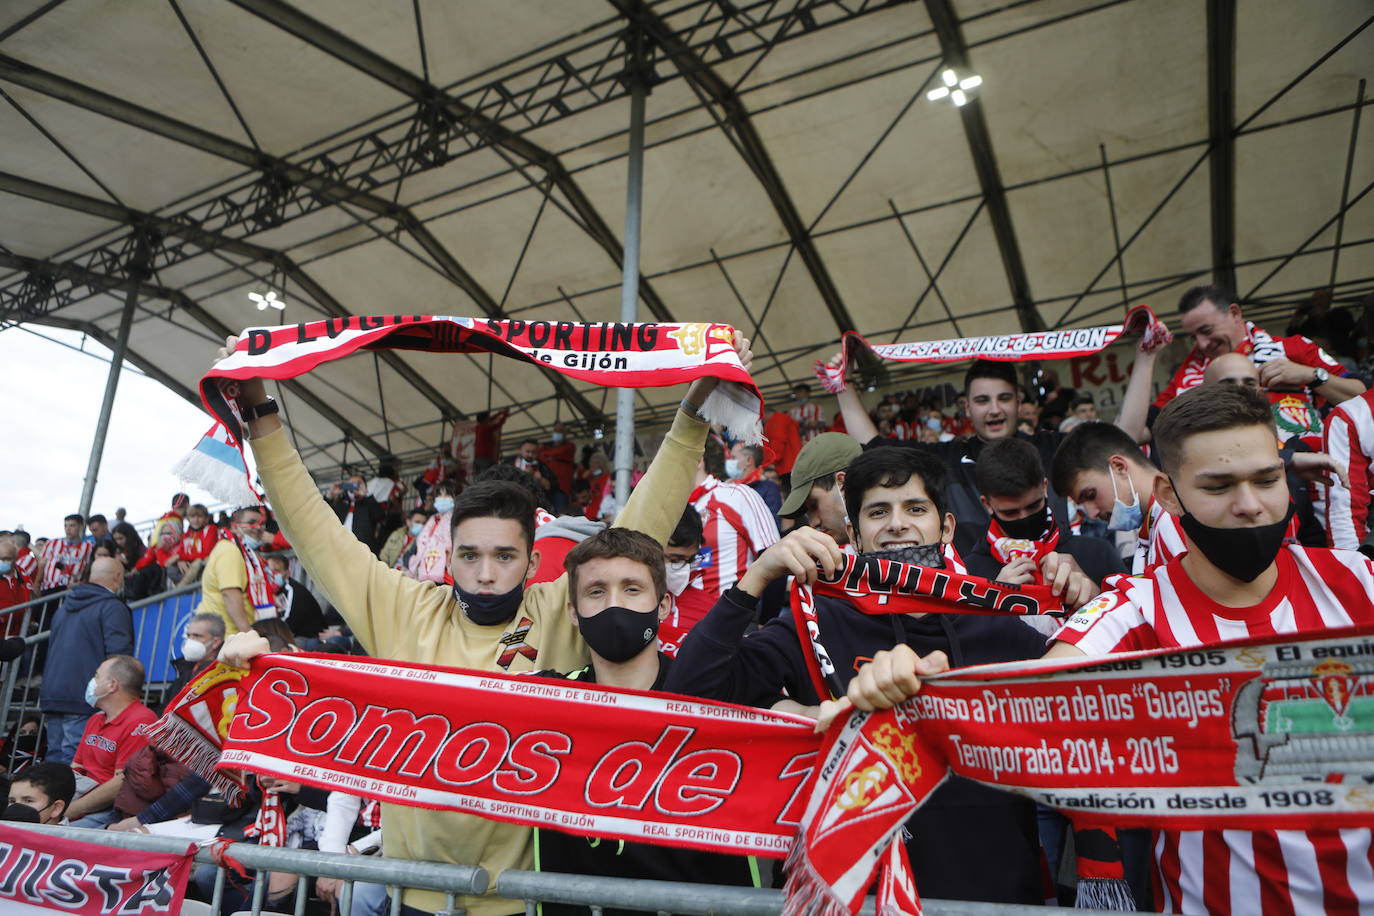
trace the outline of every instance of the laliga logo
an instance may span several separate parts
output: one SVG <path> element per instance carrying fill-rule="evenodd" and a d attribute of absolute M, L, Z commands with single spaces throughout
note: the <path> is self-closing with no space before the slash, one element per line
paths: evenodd
<path fill-rule="evenodd" d="M 849 774 L 845 779 L 836 800 L 837 805 L 844 810 L 862 809 L 866 807 L 881 794 L 887 775 L 887 769 L 878 764 L 873 764 L 859 771 Z"/>

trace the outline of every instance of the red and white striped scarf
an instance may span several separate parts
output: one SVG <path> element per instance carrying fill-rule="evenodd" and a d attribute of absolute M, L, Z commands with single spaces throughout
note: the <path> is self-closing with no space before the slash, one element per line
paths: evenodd
<path fill-rule="evenodd" d="M 735 329 L 722 323 L 632 323 L 501 320 L 446 316 L 391 316 L 381 315 L 325 319 L 291 326 L 250 328 L 241 333 L 233 353 L 216 363 L 199 382 L 203 404 L 217 422 L 193 452 L 177 464 L 176 472 L 234 505 L 251 505 L 255 491 L 242 469 L 243 428 L 234 380 L 255 378 L 280 380 L 298 377 L 325 363 L 365 350 L 412 350 L 435 353 L 493 353 L 527 362 L 570 378 L 607 387 L 663 387 L 712 376 L 722 381 L 699 411 L 706 420 L 724 425 L 734 437 L 751 444 L 762 441 L 762 398 L 734 350 Z M 231 473 L 240 479 L 228 487 L 224 478 Z"/>

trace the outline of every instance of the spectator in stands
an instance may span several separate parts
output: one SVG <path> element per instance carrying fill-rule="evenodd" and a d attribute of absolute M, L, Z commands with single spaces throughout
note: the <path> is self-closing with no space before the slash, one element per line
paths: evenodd
<path fill-rule="evenodd" d="M 475 422 L 473 448 L 474 462 L 473 471 L 478 474 L 499 460 L 501 437 L 501 431 L 509 415 L 509 408 L 493 412 L 480 412 L 475 417 Z"/>
<path fill-rule="evenodd" d="M 192 504 L 187 512 L 187 529 L 183 535 L 178 550 L 177 563 L 180 574 L 179 584 L 187 584 L 198 581 L 209 555 L 219 538 L 219 529 L 211 523 L 210 514 L 206 506 L 199 504 Z"/>
<path fill-rule="evenodd" d="M 115 511 L 115 517 L 117 523 L 126 521 L 126 509 L 123 507 L 118 507 Z"/>
<path fill-rule="evenodd" d="M 813 582 L 820 567 L 832 571 L 842 559 L 841 548 L 828 536 L 803 526 L 767 549 L 687 636 L 664 685 L 665 690 L 759 706 L 774 706 L 785 696 L 814 716 L 822 699 L 808 672 L 809 638 L 798 633 L 791 615 L 763 612 L 769 623 L 746 635 L 755 617 L 755 606 L 771 583 L 790 574 Z M 1024 799 L 964 780 L 948 780 L 908 822 L 907 848 L 917 886 L 932 897 L 999 902 L 1043 903 L 1038 832 L 1033 804 Z M 845 469 L 844 494 L 853 547 L 861 553 L 892 557 L 896 550 L 907 563 L 943 563 L 941 550 L 953 538 L 955 522 L 946 505 L 946 468 L 937 457 L 916 450 L 884 447 L 867 450 Z M 864 660 L 895 645 L 918 646 L 923 654 L 939 649 L 963 665 L 1012 661 L 1043 655 L 1044 637 L 1019 619 L 976 614 L 864 615 L 845 600 L 816 595 L 818 625 L 835 670 L 828 689 L 841 694 Z"/>
<path fill-rule="evenodd" d="M 178 523 L 179 528 L 184 529 L 186 519 L 190 505 L 189 495 L 183 493 L 177 493 L 172 497 L 171 508 L 154 522 L 147 544 L 151 547 L 158 543 L 162 527 L 168 522 L 174 520 Z"/>
<path fill-rule="evenodd" d="M 201 580 L 202 601 L 196 610 L 201 613 L 217 613 L 224 619 L 227 633 L 231 634 L 249 629 L 258 612 L 273 607 L 272 592 L 265 568 L 256 550 L 269 538 L 264 527 L 266 515 L 260 506 L 242 507 L 233 513 L 230 532 L 218 541 L 209 556 Z"/>
<path fill-rule="evenodd" d="M 179 556 L 178 551 L 182 536 L 181 521 L 170 518 L 161 525 L 156 543 L 144 551 L 131 573 L 126 579 L 125 594 L 130 600 L 138 600 L 161 592 L 168 586 L 171 572 L 181 573 L 177 563 Z"/>
<path fill-rule="evenodd" d="M 408 552 L 431 515 L 429 511 L 423 508 L 415 508 L 408 514 L 404 524 L 393 531 L 387 539 L 379 553 L 379 559 L 391 568 L 404 568 L 400 565 L 401 557 Z"/>
<path fill-rule="evenodd" d="M 40 555 L 39 564 L 40 571 L 39 594 L 46 595 L 64 590 L 84 580 L 94 547 L 93 542 L 86 540 L 83 535 L 85 520 L 80 514 L 71 514 L 64 518 L 64 538 L 49 540 Z"/>
<path fill-rule="evenodd" d="M 613 526 L 573 547 L 565 559 L 568 578 L 568 614 L 590 649 L 591 665 L 569 673 L 546 669 L 539 674 L 579 682 L 645 690 L 661 690 L 673 662 L 660 651 L 656 635 L 671 606 L 664 574 L 663 548 L 647 534 Z M 634 842 L 609 842 L 540 827 L 535 834 L 537 868 L 552 872 L 645 880 L 691 881 L 757 887 L 757 865 L 748 858 Z M 584 912 L 584 908 L 544 905 L 548 916 Z"/>
<path fill-rule="evenodd" d="M 76 789 L 76 780 L 71 766 L 57 761 L 47 760 L 30 766 L 12 780 L 8 793 L 8 803 L 11 807 L 21 805 L 32 809 L 37 815 L 33 822 L 50 825 L 64 823 Z M 23 820 L 10 815 L 7 810 L 5 820 Z"/>
<path fill-rule="evenodd" d="M 127 654 L 116 654 L 104 660 L 88 683 L 86 697 L 98 711 L 88 719 L 72 764 L 78 776 L 78 795 L 70 807 L 68 815 L 74 826 L 104 828 L 118 819 L 113 802 L 124 781 L 123 768 L 132 756 L 147 745 L 147 731 L 158 717 L 139 700 L 144 681 L 144 668 L 138 660 Z"/>
<path fill-rule="evenodd" d="M 702 517 L 704 533 L 703 558 L 693 582 L 711 595 L 719 595 L 729 589 L 754 559 L 779 538 L 777 525 L 769 508 L 755 491 L 746 486 L 727 481 L 722 443 L 713 436 L 707 439 L 703 455 L 695 474 L 696 486 L 690 497 L 690 503 Z"/>
<path fill-rule="evenodd" d="M 774 518 L 775 524 L 782 504 L 782 496 L 780 486 L 764 477 L 765 452 L 763 446 L 738 443 L 731 449 L 731 457 L 726 460 L 726 472 L 734 483 L 748 486 L 758 493 Z"/>
<path fill-rule="evenodd" d="M 844 470 L 852 460 L 862 453 L 862 447 L 848 434 L 826 432 L 809 441 L 799 455 L 792 474 L 792 488 L 779 513 L 784 517 L 801 518 L 811 527 L 829 536 L 842 546 L 849 543 L 845 522 L 846 516 L 843 491 Z"/>
<path fill-rule="evenodd" d="M 126 522 L 119 522 L 113 527 L 111 537 L 115 544 L 118 557 L 127 569 L 132 570 L 137 564 L 146 549 L 141 538 L 134 527 Z"/>
<path fill-rule="evenodd" d="M 985 538 L 964 557 L 969 573 L 1014 584 L 1068 584 L 1066 603 L 1080 604 L 1099 593 L 1106 577 L 1128 572 L 1113 544 L 1102 538 L 1062 534 L 1048 502 L 1048 484 L 1038 451 L 1027 440 L 1008 438 L 989 443 L 982 451 L 974 475 L 991 521 Z"/>
<path fill-rule="evenodd" d="M 110 527 L 105 516 L 101 514 L 93 514 L 87 520 L 88 537 L 94 542 L 98 542 L 110 536 Z"/>
<path fill-rule="evenodd" d="M 562 514 L 566 511 L 571 492 L 573 473 L 576 463 L 576 445 L 566 436 L 566 426 L 561 422 L 556 422 L 553 427 L 550 440 L 540 447 L 538 457 L 552 472 L 554 485 L 551 489 L 554 511 L 558 514 Z"/>
<path fill-rule="evenodd" d="M 551 468 L 539 458 L 539 443 L 534 439 L 525 439 L 518 452 L 506 459 L 504 463 L 530 474 L 538 485 L 543 488 L 546 498 L 540 502 L 547 508 L 553 508 L 555 496 L 558 492 L 557 478 Z"/>
<path fill-rule="evenodd" d="M 382 508 L 369 492 L 364 474 L 354 473 L 345 481 L 334 484 L 326 494 L 326 499 L 344 526 L 353 533 L 355 537 L 376 553 L 378 532 L 382 522 Z"/>
<path fill-rule="evenodd" d="M 37 585 L 38 555 L 31 547 L 31 538 L 29 533 L 20 527 L 11 533 L 10 540 L 16 547 L 18 552 L 15 559 L 16 567 L 33 585 Z"/>
<path fill-rule="evenodd" d="M 19 568 L 17 563 L 18 549 L 12 538 L 0 539 L 0 612 L 30 600 L 31 584 L 28 578 Z M 24 635 L 24 626 L 28 615 L 26 611 L 17 611 L 0 615 L 0 638 L 16 637 Z"/>
<path fill-rule="evenodd" d="M 1208 362 L 1231 351 L 1247 356 L 1258 368 L 1261 385 L 1271 391 L 1284 391 L 1309 404 L 1315 394 L 1336 405 L 1365 391 L 1365 383 L 1350 375 L 1349 370 L 1309 339 L 1298 335 L 1275 338 L 1245 319 L 1241 308 L 1230 291 L 1218 286 L 1197 286 L 1185 291 L 1178 307 L 1183 334 L 1193 338 L 1193 349 L 1154 402 L 1155 407 L 1162 408 L 1183 392 L 1202 383 Z M 1315 428 L 1298 434 L 1319 439 L 1322 432 L 1319 421 Z"/>
<path fill-rule="evenodd" d="M 314 595 L 299 581 L 290 577 L 290 561 L 283 555 L 272 555 L 267 558 L 268 572 L 275 591 L 274 597 L 278 618 L 284 622 L 295 636 L 297 644 L 307 651 L 344 651 L 340 646 L 322 647 L 320 635 L 325 627 L 324 613 Z"/>
<path fill-rule="evenodd" d="M 586 447 L 590 451 L 586 459 L 586 473 L 585 478 L 588 489 L 588 496 L 585 506 L 585 514 L 587 518 L 596 521 L 602 519 L 602 504 L 614 484 L 609 469 L 609 460 L 606 453 L 596 446 L 590 445 Z"/>
<path fill-rule="evenodd" d="M 456 486 L 452 481 L 442 481 L 434 488 L 433 513 L 415 539 L 405 571 L 409 577 L 422 581 L 441 583 L 445 581 L 450 561 L 452 546 L 452 513 L 455 503 Z"/>
<path fill-rule="evenodd" d="M 812 388 L 810 384 L 800 383 L 793 386 L 792 392 L 795 403 L 788 412 L 797 424 L 802 441 L 807 442 L 826 429 L 821 406 L 810 401 Z"/>
<path fill-rule="evenodd" d="M 1077 395 L 1070 403 L 1070 411 L 1072 416 L 1082 421 L 1094 421 L 1098 419 L 1095 401 L 1092 394 L 1085 392 Z"/>
<path fill-rule="evenodd" d="M 1039 427 L 1041 415 L 1041 409 L 1038 404 L 1027 392 L 1023 390 L 1017 413 L 1018 418 L 1017 427 L 1018 433 L 1028 436 L 1033 436 Z"/>
<path fill-rule="evenodd" d="M 48 751 L 46 759 L 62 762 L 71 762 L 84 727 L 93 710 L 86 688 L 89 681 L 104 659 L 117 655 L 131 655 L 134 650 L 132 615 L 128 607 L 118 596 L 124 582 L 124 571 L 119 559 L 102 559 L 92 564 L 90 580 L 75 587 L 53 616 L 48 643 L 50 659 L 61 660 L 46 667 L 40 691 L 40 707 L 47 717 Z"/>
<path fill-rule="evenodd" d="M 1077 390 L 1060 386 L 1058 374 L 1054 369 L 1045 369 L 1042 376 L 1043 394 L 1040 400 L 1041 410 L 1041 425 L 1047 429 L 1057 429 L 1060 423 L 1069 415 L 1072 402 L 1077 395 Z"/>
<path fill-rule="evenodd" d="M 701 620 L 714 604 L 716 598 L 690 582 L 696 569 L 704 538 L 701 517 L 689 504 L 664 548 L 665 584 L 672 602 L 668 617 L 662 622 L 659 632 L 660 649 L 670 657 L 675 656 L 684 638 L 694 625 Z"/>
<path fill-rule="evenodd" d="M 179 658 L 172 658 L 172 664 L 177 673 L 177 678 L 164 693 L 164 703 L 170 702 L 186 685 L 191 679 L 214 663 L 224 642 L 226 633 L 224 619 L 216 613 L 196 613 L 187 623 L 179 649 Z"/>
<path fill-rule="evenodd" d="M 789 475 L 803 445 L 798 424 L 789 413 L 770 408 L 765 419 L 764 434 L 765 440 L 775 457 L 770 466 L 776 469 L 779 475 Z"/>
<path fill-rule="evenodd" d="M 96 541 L 92 557 L 93 560 L 100 557 L 113 558 L 119 558 L 120 554 L 117 546 L 112 538 L 106 538 Z"/>

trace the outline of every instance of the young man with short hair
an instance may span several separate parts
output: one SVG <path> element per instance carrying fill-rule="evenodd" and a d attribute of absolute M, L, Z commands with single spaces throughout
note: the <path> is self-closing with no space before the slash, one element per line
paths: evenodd
<path fill-rule="evenodd" d="M 273 507 L 303 566 L 329 595 L 363 647 L 376 657 L 501 672 L 576 669 L 586 664 L 587 648 L 567 614 L 567 577 L 525 586 L 540 560 L 535 545 L 535 504 L 526 488 L 502 480 L 472 484 L 455 498 L 449 514 L 453 542 L 448 570 L 455 584 L 450 588 L 410 579 L 382 564 L 340 524 L 321 497 L 270 402 L 261 379 L 240 382 L 240 403 L 249 413 L 247 432 L 258 470 Z M 531 868 L 531 829 L 462 813 L 432 811 L 397 805 L 382 805 L 387 826 L 387 854 L 392 857 L 480 865 L 495 877 L 506 868 Z M 660 449 L 622 511 L 619 522 L 661 543 L 672 531 L 691 490 L 708 427 L 698 410 L 718 381 L 699 378 L 690 388 Z M 457 904 L 473 916 L 496 916 L 516 912 L 518 904 L 491 896 L 458 896 Z M 444 894 L 413 889 L 405 891 L 405 904 L 421 913 L 445 907 Z M 737 335 L 735 347 L 746 370 L 751 360 L 747 340 Z M 221 359 L 237 344 L 231 337 Z"/>
<path fill-rule="evenodd" d="M 231 532 L 217 542 L 208 557 L 201 579 L 201 602 L 197 608 L 197 613 L 217 613 L 224 619 L 229 634 L 249 630 L 260 612 L 272 607 L 271 591 L 264 565 L 256 551 L 271 540 L 265 528 L 266 514 L 260 506 L 236 508 L 231 517 Z"/>
<path fill-rule="evenodd" d="M 66 764 L 53 761 L 46 761 L 30 765 L 12 780 L 8 794 L 8 805 L 25 805 L 37 813 L 39 824 L 63 824 L 76 790 L 76 780 L 72 768 Z"/>
<path fill-rule="evenodd" d="M 1050 505 L 1047 482 L 1038 452 L 1029 442 L 1013 436 L 990 443 L 983 449 L 975 469 L 975 479 L 990 520 L 986 535 L 964 558 L 969 573 L 1014 584 L 1070 583 L 1074 586 L 1065 593 L 1068 603 L 1083 603 L 1100 591 L 1100 584 L 1110 576 L 1126 573 L 1125 567 L 1111 543 L 1103 539 L 1062 533 Z M 1082 577 L 1073 577 L 1074 570 L 1081 571 Z"/>
<path fill-rule="evenodd" d="M 815 528 L 803 527 L 790 533 L 758 558 L 685 640 L 664 687 L 671 691 L 759 706 L 773 706 L 785 695 L 793 702 L 813 707 L 829 697 L 818 696 L 808 673 L 809 638 L 798 634 L 790 614 L 778 615 L 756 631 L 745 635 L 755 616 L 755 605 L 770 583 L 790 574 L 809 584 L 817 579 L 818 566 L 832 572 L 844 559 L 834 539 Z M 956 778 L 947 782 L 909 822 L 911 834 L 907 847 L 919 888 L 931 897 L 982 901 L 1042 903 L 1039 863 L 1039 841 L 1033 804 Z M 955 521 L 945 502 L 946 471 L 939 458 L 921 451 L 902 448 L 874 448 L 862 453 L 846 467 L 843 486 L 848 540 L 858 553 L 924 565 L 945 566 L 944 547 L 955 535 Z M 1033 658 L 1043 653 L 1044 637 L 1019 619 L 977 614 L 864 614 L 844 600 L 816 595 L 819 636 L 835 666 L 840 690 L 869 657 L 898 643 L 914 646 L 922 653 L 946 652 L 959 666 Z"/>
<path fill-rule="evenodd" d="M 79 583 L 85 578 L 94 550 L 94 542 L 86 540 L 83 536 L 85 520 L 82 515 L 74 513 L 64 517 L 64 537 L 47 540 L 40 553 L 36 580 L 39 594 L 49 594 L 65 590 Z"/>
<path fill-rule="evenodd" d="M 1072 658 L 1143 649 L 1194 647 L 1247 637 L 1320 632 L 1334 628 L 1374 624 L 1374 564 L 1358 552 L 1283 544 L 1292 508 L 1269 405 L 1259 393 L 1230 384 L 1186 391 L 1164 407 L 1153 430 L 1164 473 L 1154 481 L 1154 498 L 1180 521 L 1188 551 L 1142 577 L 1128 578 L 1067 621 L 1046 657 Z M 1159 831 L 1155 851 L 1165 912 L 1359 912 L 1369 901 L 1371 846 L 1369 829 L 1320 829 L 1307 831 Z M 852 682 L 848 699 L 862 709 L 886 708 L 919 690 L 919 678 L 949 667 L 944 658 L 922 658 L 902 647 L 878 657 Z"/>
<path fill-rule="evenodd" d="M 659 638 L 662 651 L 670 657 L 674 657 L 687 633 L 709 612 L 717 596 L 709 594 L 691 582 L 704 541 L 702 522 L 695 509 L 688 505 L 664 548 L 666 586 L 672 601 L 669 615 L 660 628 Z"/>
<path fill-rule="evenodd" d="M 665 575 L 664 550 L 655 539 L 633 530 L 611 527 L 577 544 L 567 555 L 568 618 L 587 644 L 592 664 L 566 674 L 542 670 L 538 675 L 639 690 L 662 690 L 674 661 L 660 650 L 657 635 L 672 606 Z M 540 828 L 536 832 L 536 860 L 541 871 L 611 877 L 753 886 L 758 886 L 757 866 L 751 858 L 627 841 L 607 841 Z M 585 908 L 545 904 L 544 914 L 585 913 Z"/>

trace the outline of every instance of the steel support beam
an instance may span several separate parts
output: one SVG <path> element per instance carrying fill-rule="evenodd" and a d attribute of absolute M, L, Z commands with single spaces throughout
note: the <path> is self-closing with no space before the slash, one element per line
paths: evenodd
<path fill-rule="evenodd" d="M 177 219 L 149 214 L 0 171 L 0 192 L 6 192 L 118 222 L 149 227 L 164 235 L 182 238 L 207 251 L 220 251 L 245 257 L 271 265 L 300 287 L 326 312 L 335 317 L 349 316 L 350 312 L 288 256 L 278 251 L 210 232 Z M 416 391 L 437 407 L 445 419 L 461 418 L 466 415 L 394 351 L 380 351 L 381 358 Z"/>
<path fill-rule="evenodd" d="M 608 0 L 620 13 L 643 29 L 684 78 L 708 100 L 716 104 L 722 111 L 724 125 L 733 133 L 738 151 L 763 188 L 839 331 L 860 330 L 856 325 L 814 242 L 762 140 L 753 125 L 748 111 L 733 88 L 710 67 L 664 20 L 643 4 L 629 0 Z"/>
<path fill-rule="evenodd" d="M 1043 330 L 1047 327 L 1035 304 L 1010 214 L 1005 190 L 979 97 L 975 94 L 959 111 L 975 169 L 1008 281 L 1014 305 L 1023 331 Z M 939 40 L 945 65 L 963 74 L 975 72 L 969 62 L 968 51 L 957 16 L 948 0 L 924 0 L 926 9 Z"/>
<path fill-rule="evenodd" d="M 125 360 L 149 378 L 159 383 L 197 408 L 203 407 L 198 393 L 160 368 L 157 364 L 132 349 L 127 347 Z M 81 332 L 113 351 L 116 337 L 92 323 L 48 315 L 25 321 L 24 323 Z"/>
<path fill-rule="evenodd" d="M 88 286 L 99 292 L 125 292 L 134 284 L 130 279 L 98 274 L 76 265 L 56 263 L 0 252 L 0 268 L 19 270 L 32 274 L 65 278 Z M 338 428 L 354 442 L 378 457 L 387 455 L 389 450 L 344 417 L 323 399 L 312 392 L 297 380 L 283 380 L 278 383 Z M 139 283 L 138 288 L 143 296 L 169 302 L 196 321 L 217 338 L 223 338 L 236 333 L 181 291 L 147 283 Z M 4 319 L 18 321 L 33 320 L 39 323 L 53 323 L 48 316 L 30 316 L 22 314 L 5 314 Z M 194 402 L 200 403 L 198 395 Z"/>
<path fill-rule="evenodd" d="M 1236 0 L 1208 0 L 1206 10 L 1208 54 L 1208 107 L 1210 154 L 1209 162 L 1212 258 L 1213 277 L 1216 283 L 1234 292 L 1236 288 L 1234 239 L 1235 231 L 1235 116 Z"/>
<path fill-rule="evenodd" d="M 507 151 L 521 160 L 542 170 L 562 193 L 582 223 L 587 234 L 623 269 L 626 255 L 620 242 L 555 154 L 528 140 L 404 68 L 281 0 L 232 0 L 235 4 L 421 104 L 440 108 L 490 145 Z M 640 295 L 658 321 L 673 321 L 671 313 L 646 280 L 640 277 Z"/>

